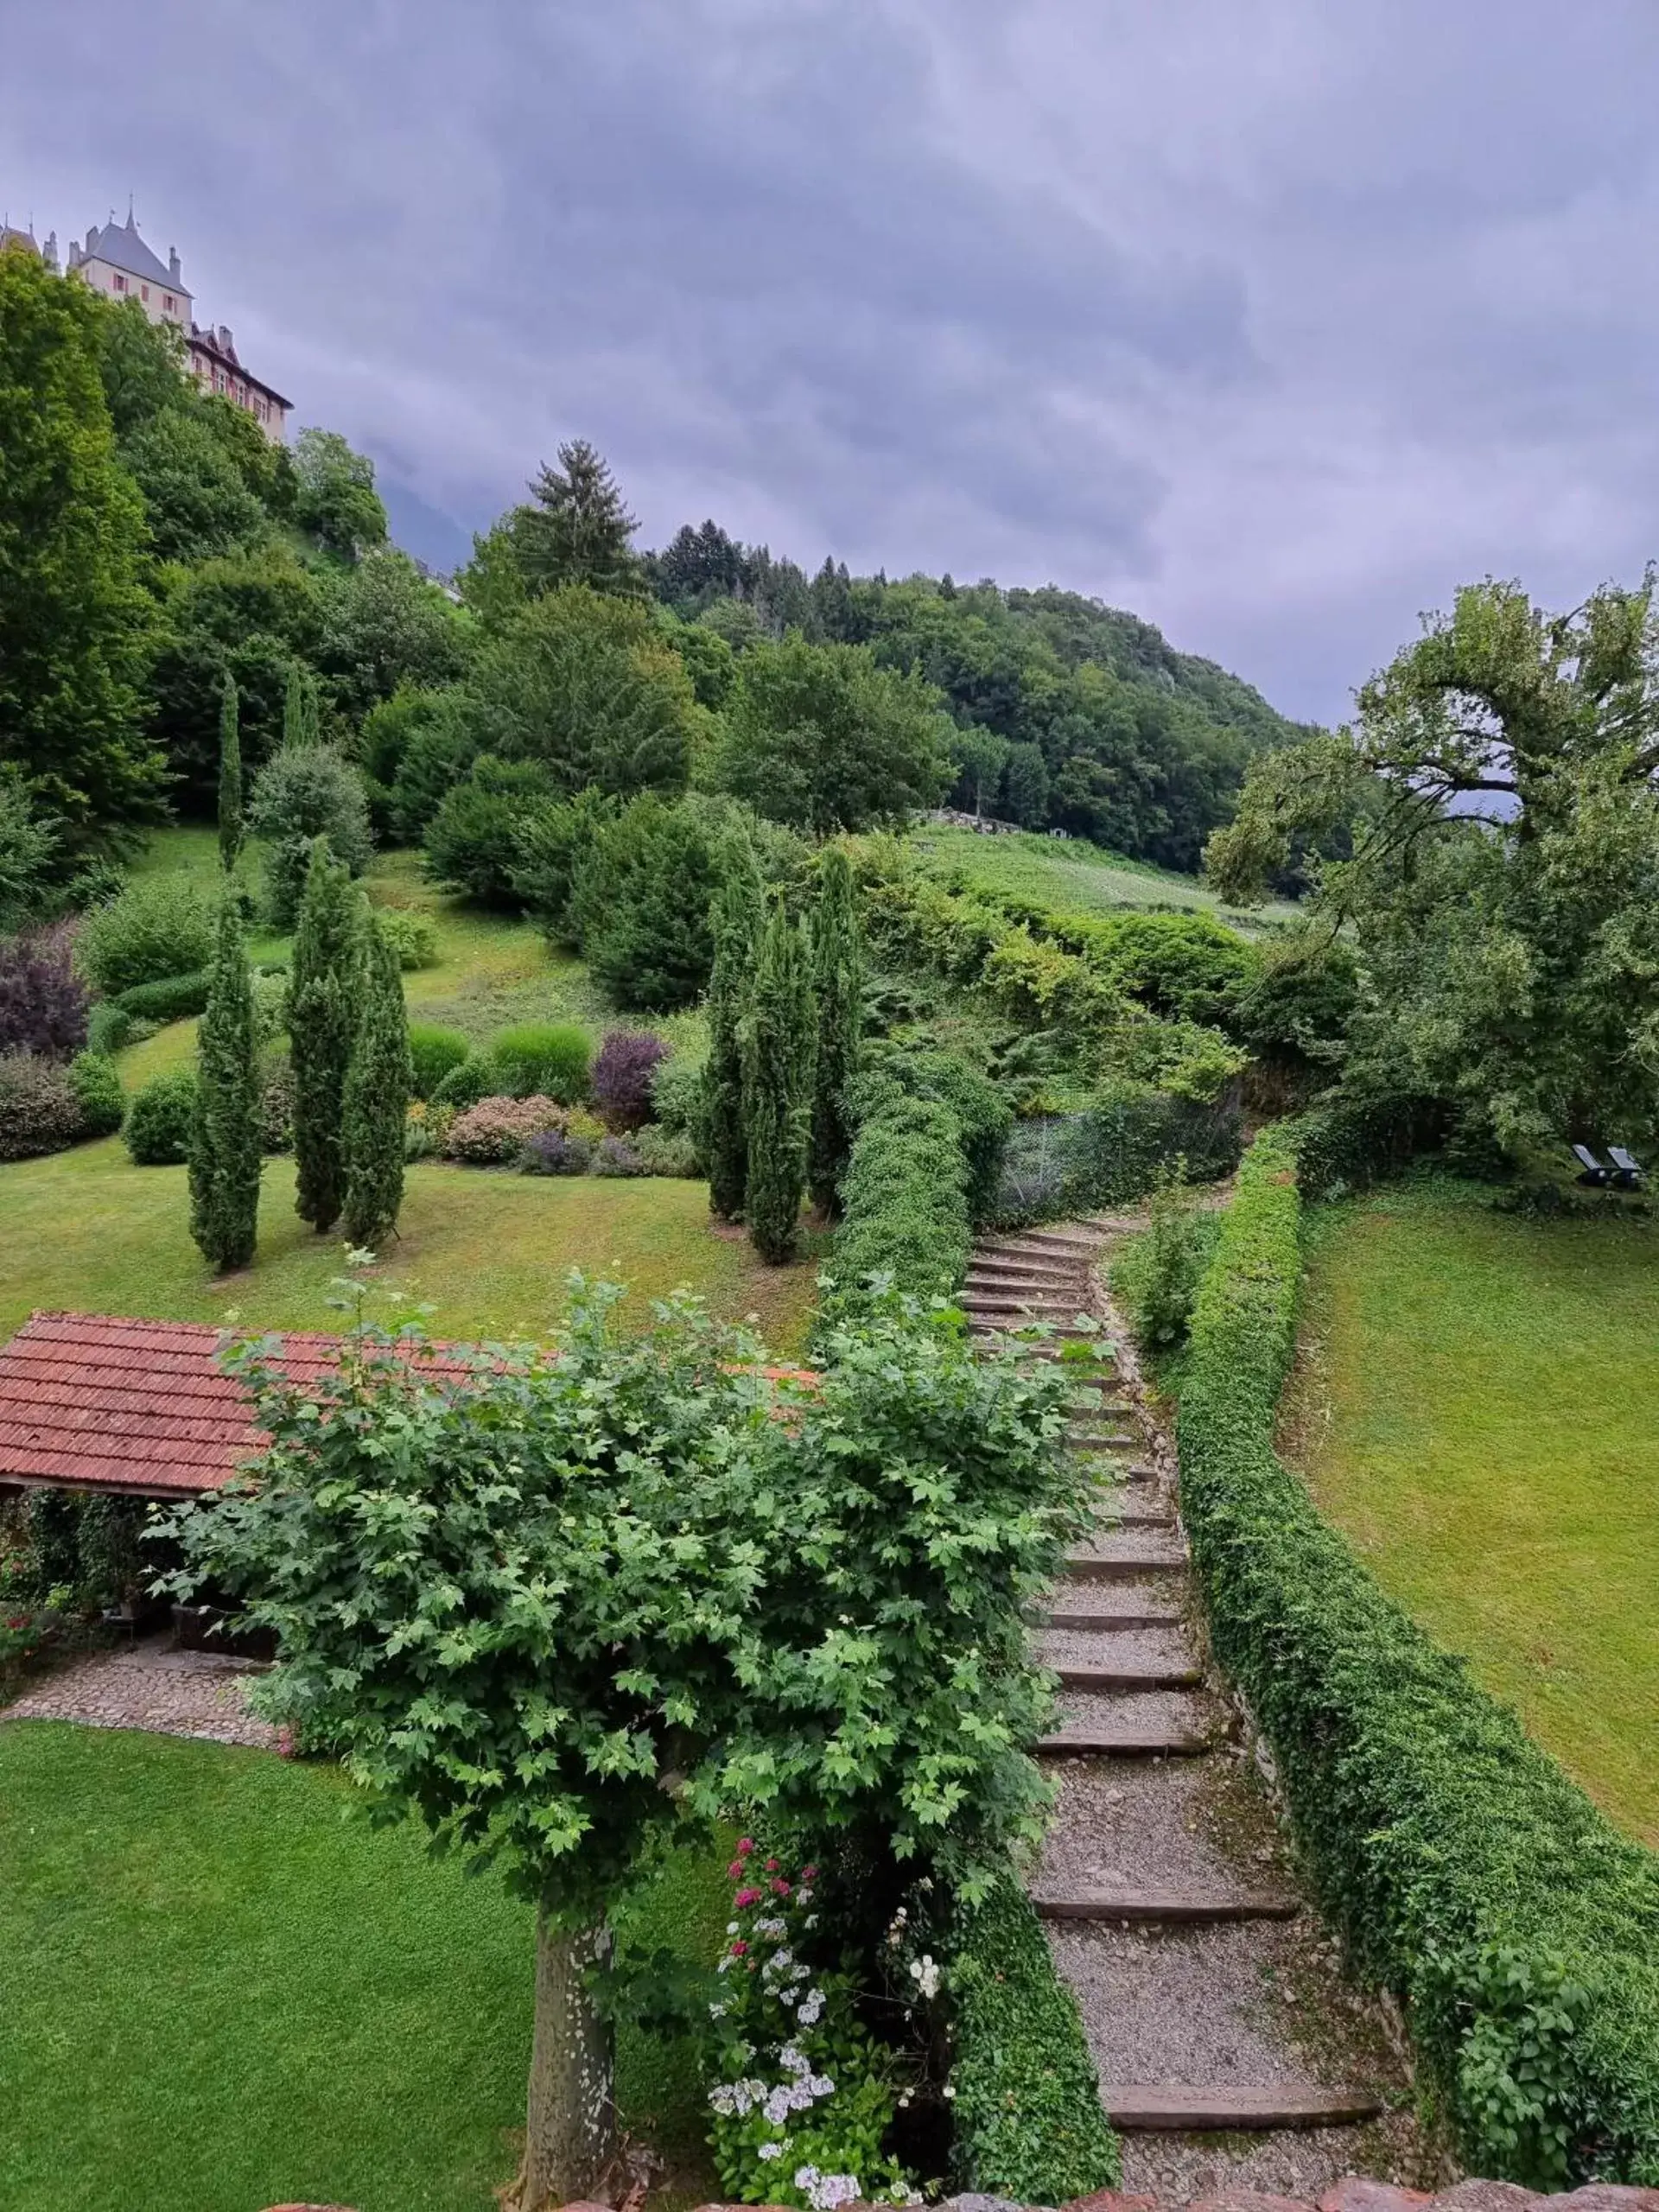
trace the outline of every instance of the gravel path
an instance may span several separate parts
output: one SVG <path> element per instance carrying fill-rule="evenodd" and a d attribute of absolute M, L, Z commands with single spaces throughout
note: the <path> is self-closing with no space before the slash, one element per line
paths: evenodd
<path fill-rule="evenodd" d="M 169 1649 L 165 1636 L 140 1642 L 129 1649 L 96 1655 L 71 1664 L 0 1711 L 0 1723 L 22 1719 L 67 1720 L 99 1727 L 134 1729 L 273 1750 L 278 1746 L 277 1731 L 246 1710 L 245 1694 L 249 1678 L 264 1670 L 258 1663 L 218 1654 Z"/>

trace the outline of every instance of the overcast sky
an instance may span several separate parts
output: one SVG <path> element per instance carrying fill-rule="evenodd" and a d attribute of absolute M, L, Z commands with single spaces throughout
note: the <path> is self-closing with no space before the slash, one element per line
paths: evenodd
<path fill-rule="evenodd" d="M 421 500 L 469 531 L 487 522 L 563 437 L 588 435 L 611 458 L 651 544 L 707 514 L 799 560 L 1061 584 L 1132 609 L 1253 680 L 1285 711 L 1325 720 L 1459 581 L 1494 570 L 1567 604 L 1605 576 L 1634 577 L 1653 551 L 1659 474 L 1659 10 L 1651 0 L 288 0 L 258 8 L 213 0 L 0 0 L 0 211 L 67 238 L 134 200 L 150 245 L 179 247 L 200 319 L 229 323 L 248 365 L 373 454 L 406 531 Z M 430 515 L 419 550 L 459 535 Z"/>

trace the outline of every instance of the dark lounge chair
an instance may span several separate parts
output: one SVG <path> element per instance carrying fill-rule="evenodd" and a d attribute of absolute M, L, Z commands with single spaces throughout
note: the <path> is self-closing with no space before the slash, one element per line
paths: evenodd
<path fill-rule="evenodd" d="M 1615 1180 L 1618 1187 L 1628 1190 L 1637 1190 L 1643 1187 L 1644 1177 L 1643 1169 L 1628 1150 L 1621 1147 L 1610 1145 L 1607 1148 L 1615 1173 Z"/>
<path fill-rule="evenodd" d="M 1610 1181 L 1611 1171 L 1599 1160 L 1596 1154 L 1583 1144 L 1575 1142 L 1570 1147 L 1582 1170 L 1577 1179 L 1579 1184 L 1592 1187 L 1605 1187 Z"/>

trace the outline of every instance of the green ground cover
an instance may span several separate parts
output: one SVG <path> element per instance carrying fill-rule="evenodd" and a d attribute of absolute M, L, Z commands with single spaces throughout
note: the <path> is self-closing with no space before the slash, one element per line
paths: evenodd
<path fill-rule="evenodd" d="M 1281 901 L 1247 910 L 1227 906 L 1198 880 L 1114 855 L 1080 839 L 1059 840 L 1033 834 L 990 837 L 957 828 L 930 826 L 913 838 L 917 851 L 939 869 L 959 872 L 969 886 L 1029 898 L 1058 911 L 1088 912 L 1133 908 L 1143 911 L 1192 910 L 1211 912 L 1230 926 L 1249 932 L 1294 919 L 1298 909 Z"/>
<path fill-rule="evenodd" d="M 1351 1537 L 1385 1587 L 1442 1646 L 1467 1655 L 1478 1681 L 1518 1708 L 1528 1727 L 1619 1825 L 1651 1845 L 1659 1840 L 1659 1637 L 1652 1614 L 1659 1557 L 1659 1234 L 1644 1224 L 1528 1222 L 1495 1212 L 1486 1192 L 1440 1182 L 1403 1185 L 1313 1217 L 1300 1371 L 1287 1402 L 1282 1441 L 1325 1513 Z"/>
<path fill-rule="evenodd" d="M 334 1769 L 286 1764 L 268 1754 L 137 1733 L 22 1721 L 0 1728 L 0 2200 L 9 2211 L 241 2212 L 283 2200 L 349 2203 L 363 2212 L 486 2212 L 517 2163 L 531 2026 L 534 1961 L 531 1912 L 489 1876 L 469 1879 L 457 1861 L 432 1861 L 412 1828 L 373 1832 L 347 1815 L 350 1791 Z M 690 2049 L 662 2047 L 621 2024 L 617 2088 L 624 2126 L 647 2135 L 705 2196 L 700 2088 Z M 721 1942 L 729 1890 L 715 1857 L 672 1856 L 639 1901 L 643 1935 L 701 1964 L 711 1962 Z"/>

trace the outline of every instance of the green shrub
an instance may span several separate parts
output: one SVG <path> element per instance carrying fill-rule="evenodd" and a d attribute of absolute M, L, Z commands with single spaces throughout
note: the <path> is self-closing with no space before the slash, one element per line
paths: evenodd
<path fill-rule="evenodd" d="M 326 836 L 331 854 L 356 877 L 365 868 L 373 848 L 366 798 L 361 776 L 332 746 L 314 743 L 283 747 L 273 754 L 257 778 L 250 813 L 251 828 L 266 840 L 265 872 L 267 912 L 273 925 L 283 931 L 293 928 L 308 870 L 312 842 Z"/>
<path fill-rule="evenodd" d="M 433 923 L 423 916 L 395 908 L 375 908 L 373 914 L 374 925 L 382 939 L 390 945 L 397 956 L 400 970 L 406 972 L 427 969 L 437 965 L 440 957 L 436 930 Z"/>
<path fill-rule="evenodd" d="M 539 804 L 553 799 L 556 789 L 547 770 L 536 761 L 505 761 L 486 753 L 474 763 L 470 776 L 451 786 L 425 826 L 423 845 L 427 873 L 433 880 L 481 904 L 516 911 L 524 903 L 513 880 L 519 863 L 519 832 Z"/>
<path fill-rule="evenodd" d="M 490 1057 L 480 1052 L 469 1050 L 462 1059 L 452 1065 L 429 1094 L 431 1104 L 464 1112 L 486 1098 L 502 1094 L 498 1071 Z"/>
<path fill-rule="evenodd" d="M 105 1054 L 88 1050 L 79 1054 L 68 1067 L 69 1081 L 80 1111 L 84 1134 L 90 1137 L 104 1137 L 120 1129 L 125 1114 L 125 1098 L 118 1073 L 112 1059 Z"/>
<path fill-rule="evenodd" d="M 467 1058 L 470 1049 L 467 1038 L 459 1032 L 433 1023 L 410 1023 L 408 1031 L 414 1096 L 431 1100 L 446 1077 Z"/>
<path fill-rule="evenodd" d="M 588 1095 L 592 1045 L 587 1033 L 575 1025 L 526 1022 L 501 1031 L 492 1039 L 487 1055 L 498 1075 L 497 1089 L 505 1095 L 520 1097 L 539 1093 L 570 1105 Z"/>
<path fill-rule="evenodd" d="M 154 1076 L 137 1093 L 128 1108 L 124 1134 L 129 1154 L 136 1166 L 172 1166 L 182 1164 L 188 1156 L 195 1109 L 197 1084 L 193 1070 L 175 1070 Z"/>
<path fill-rule="evenodd" d="M 1300 1183 L 1311 1198 L 1334 1198 L 1400 1171 L 1416 1154 L 1436 1147 L 1446 1135 L 1448 1118 L 1445 1108 L 1433 1101 L 1406 1093 L 1352 1090 L 1333 1093 L 1301 1117 L 1297 1124 Z"/>
<path fill-rule="evenodd" d="M 276 969 L 256 969 L 251 976 L 251 1011 L 255 1039 L 259 1045 L 270 1044 L 286 1032 L 289 1016 L 289 977 L 285 971 Z"/>
<path fill-rule="evenodd" d="M 86 914 L 77 938 L 76 958 L 83 974 L 105 997 L 114 998 L 139 986 L 205 969 L 213 946 L 212 918 L 207 900 L 190 877 L 175 872 L 136 878 L 113 899 Z"/>
<path fill-rule="evenodd" d="M 631 1134 L 628 1142 L 644 1173 L 652 1176 L 692 1179 L 703 1173 L 702 1157 L 695 1141 L 687 1134 L 675 1132 L 658 1123 L 649 1123 Z"/>
<path fill-rule="evenodd" d="M 1096 2075 L 1074 1996 L 1058 1977 L 1036 1914 L 1023 1891 L 1011 1878 L 998 1884 L 982 1902 L 961 1914 L 948 1981 L 954 2011 L 955 2053 L 950 2079 L 954 2095 L 953 2163 L 959 2188 L 1021 2202 L 1054 2205 L 1122 2183 L 1119 2145 L 1101 2107 Z"/>
<path fill-rule="evenodd" d="M 102 1054 L 112 1054 L 131 1042 L 135 1018 L 128 1008 L 114 1001 L 105 1000 L 92 1007 L 88 1021 L 87 1050 Z"/>
<path fill-rule="evenodd" d="M 1185 1341 L 1199 1285 L 1219 1233 L 1219 1216 L 1199 1207 L 1183 1183 L 1184 1161 L 1178 1161 L 1164 1174 L 1153 1197 L 1147 1229 L 1125 1247 L 1111 1270 L 1111 1286 L 1124 1306 L 1137 1343 L 1154 1354 L 1174 1351 Z"/>
<path fill-rule="evenodd" d="M 64 1149 L 77 1141 L 85 1132 L 80 1104 L 67 1067 L 25 1052 L 0 1053 L 0 1160 L 22 1160 Z"/>
<path fill-rule="evenodd" d="M 1175 1097 L 1144 1084 L 1120 1080 L 1101 1088 L 1089 1109 L 1076 1115 L 1033 1117 L 1016 1125 L 1007 1148 L 1002 1182 L 993 1214 L 997 1225 L 1007 1228 L 1128 1204 L 1151 1191 L 1165 1166 L 1183 1156 L 1195 1180 L 1209 1180 L 1230 1172 L 1238 1160 L 1242 1122 L 1236 1109 Z"/>
<path fill-rule="evenodd" d="M 704 1124 L 704 1062 L 677 1054 L 656 1068 L 652 1084 L 652 1119 L 666 1130 L 691 1140 L 701 1151 Z"/>
<path fill-rule="evenodd" d="M 1014 1125 L 1014 1113 L 994 1083 L 957 1054 L 935 1052 L 906 1052 L 883 1058 L 875 1064 L 910 1096 L 933 1099 L 949 1108 L 957 1124 L 967 1179 L 966 1192 L 970 1223 L 982 1226 L 993 1216 L 1001 1181 L 1005 1152 Z"/>
<path fill-rule="evenodd" d="M 1306 1866 L 1360 1967 L 1402 1999 L 1425 2071 L 1447 2100 L 1471 2169 L 1548 2187 L 1589 2177 L 1659 2184 L 1659 1859 L 1616 1832 L 1507 1709 L 1488 1696 L 1385 1595 L 1272 1451 L 1277 1399 L 1294 1352 L 1300 1208 L 1293 1136 L 1280 1128 L 1258 1138 L 1246 1159 L 1194 1312 L 1179 1407 L 1183 1504 L 1217 1656 L 1243 1690 L 1274 1751 Z"/>
<path fill-rule="evenodd" d="M 205 968 L 185 974 L 178 974 L 131 988 L 123 993 L 118 1003 L 129 1017 L 149 1020 L 161 1025 L 200 1014 L 206 1006 L 208 987 L 208 972 Z"/>

